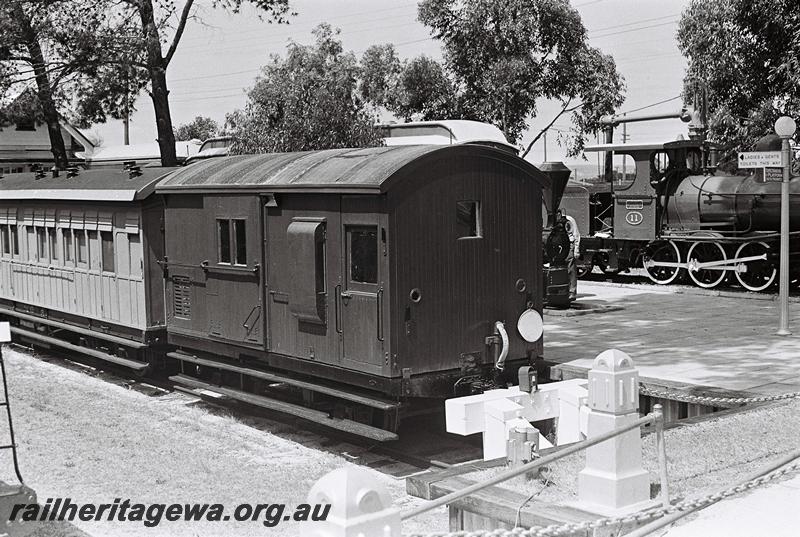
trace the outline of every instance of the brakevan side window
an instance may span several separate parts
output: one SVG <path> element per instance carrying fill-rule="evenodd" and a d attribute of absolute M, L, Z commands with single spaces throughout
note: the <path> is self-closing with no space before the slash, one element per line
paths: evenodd
<path fill-rule="evenodd" d="M 247 266 L 246 236 L 246 220 L 242 219 L 217 219 L 218 261 L 222 264 L 230 264 L 240 266 Z"/>

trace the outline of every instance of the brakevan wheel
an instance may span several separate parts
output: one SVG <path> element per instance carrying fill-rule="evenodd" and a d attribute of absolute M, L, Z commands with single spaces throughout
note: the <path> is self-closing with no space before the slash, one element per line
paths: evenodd
<path fill-rule="evenodd" d="M 769 260 L 770 246 L 763 242 L 748 242 L 743 244 L 737 249 L 735 257 L 739 258 L 759 256 L 763 255 L 768 256 L 763 260 L 753 260 L 740 263 L 741 267 L 745 271 L 734 270 L 736 278 L 743 287 L 754 292 L 762 291 L 769 287 L 775 280 L 777 272 L 774 262 Z"/>
<path fill-rule="evenodd" d="M 722 268 L 714 267 L 697 268 L 697 264 L 707 263 L 727 260 L 727 256 L 724 249 L 719 243 L 713 242 L 694 242 L 690 248 L 687 255 L 688 272 L 691 279 L 698 286 L 704 288 L 714 288 L 724 281 L 727 275 L 727 270 Z"/>
<path fill-rule="evenodd" d="M 676 280 L 683 272 L 683 268 L 673 266 L 651 265 L 651 263 L 673 263 L 677 264 L 681 262 L 681 258 L 680 251 L 676 243 L 672 241 L 655 241 L 649 245 L 644 256 L 643 264 L 649 278 L 654 282 L 661 285 L 669 284 Z"/>

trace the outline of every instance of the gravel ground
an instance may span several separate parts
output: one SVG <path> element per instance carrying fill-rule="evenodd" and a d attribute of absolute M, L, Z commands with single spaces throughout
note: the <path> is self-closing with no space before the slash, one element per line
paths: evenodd
<path fill-rule="evenodd" d="M 240 503 L 284 503 L 291 507 L 304 501 L 313 483 L 329 471 L 352 464 L 341 457 L 319 448 L 312 434 L 300 432 L 275 434 L 263 427 L 255 428 L 230 415 L 219 415 L 187 402 L 192 400 L 177 393 L 154 398 L 38 359 L 22 350 L 4 348 L 11 401 L 23 477 L 36 492 L 41 504 L 48 498 L 69 497 L 75 503 L 112 503 L 116 497 L 138 503 L 222 503 L 229 514 Z M 233 536 L 256 535 L 285 536 L 302 535 L 303 523 L 286 522 L 267 529 L 259 522 L 197 522 L 189 523 L 163 522 L 156 528 L 144 528 L 140 523 L 76 522 L 78 528 L 96 536 Z M 369 470 L 389 491 L 397 507 L 406 508 L 423 501 L 405 495 L 405 481 Z M 447 530 L 446 510 L 441 508 L 406 525 L 404 531 Z M 1 468 L 0 479 L 13 482 L 10 460 Z"/>
<path fill-rule="evenodd" d="M 668 429 L 665 433 L 671 499 L 700 496 L 729 486 L 738 479 L 757 470 L 800 446 L 800 401 L 795 400 L 763 406 L 690 425 Z M 505 487 L 527 495 L 535 494 L 538 500 L 557 502 L 569 502 L 577 499 L 577 484 L 578 474 L 585 464 L 585 452 L 580 452 L 549 465 L 543 470 L 539 479 L 527 481 L 520 477 L 506 482 Z M 643 439 L 643 455 L 644 467 L 650 474 L 652 484 L 659 483 L 657 458 L 654 435 L 646 435 Z M 464 476 L 475 481 L 489 478 L 505 468 L 493 468 L 472 473 Z"/>

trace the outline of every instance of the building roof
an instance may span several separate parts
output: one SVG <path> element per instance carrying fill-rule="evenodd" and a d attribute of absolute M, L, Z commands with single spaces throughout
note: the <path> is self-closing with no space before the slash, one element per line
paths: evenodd
<path fill-rule="evenodd" d="M 64 170 L 55 178 L 49 173 L 41 179 L 36 179 L 33 172 L 4 175 L 0 180 L 0 200 L 53 200 L 126 202 L 143 199 L 153 193 L 155 185 L 164 174 L 176 168 L 141 168 L 141 175 L 132 177 L 127 170 L 115 169 L 81 170 L 77 176 L 69 178 Z"/>
<path fill-rule="evenodd" d="M 404 168 L 422 164 L 440 156 L 449 157 L 481 155 L 503 161 L 523 169 L 544 185 L 549 185 L 549 179 L 532 165 L 516 156 L 494 148 L 476 145 L 422 145 L 414 146 L 380 147 L 356 149 L 339 149 L 303 152 L 232 156 L 205 160 L 177 170 L 160 182 L 157 188 L 158 193 L 201 192 L 214 192 L 236 190 L 246 190 L 266 192 L 287 191 L 349 192 L 385 192 L 389 187 L 389 180 Z"/>
<path fill-rule="evenodd" d="M 84 158 L 88 164 L 109 163 L 121 163 L 125 161 L 135 161 L 140 162 L 161 160 L 160 149 L 157 142 L 124 145 L 104 146 L 98 147 L 91 151 L 75 154 L 80 158 Z M 185 159 L 197 153 L 201 144 L 198 140 L 176 142 L 176 154 L 179 159 Z"/>

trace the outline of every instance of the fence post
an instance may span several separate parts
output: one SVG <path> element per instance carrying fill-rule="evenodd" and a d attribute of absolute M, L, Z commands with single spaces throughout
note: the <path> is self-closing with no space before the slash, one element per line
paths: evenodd
<path fill-rule="evenodd" d="M 664 508 L 670 507 L 670 500 L 668 478 L 666 449 L 664 431 L 664 421 L 663 406 L 656 403 L 653 407 L 653 413 L 657 419 L 654 423 L 655 431 L 656 448 L 658 456 L 659 466 L 660 488 L 660 497 Z"/>
<path fill-rule="evenodd" d="M 401 537 L 401 523 L 399 509 L 391 507 L 392 502 L 391 497 L 384 485 L 377 480 L 370 472 L 360 468 L 348 466 L 330 472 L 318 480 L 308 494 L 308 503 L 313 506 L 317 504 L 327 504 L 331 506 L 326 520 L 308 523 L 304 530 L 304 536 L 313 537 Z"/>
<path fill-rule="evenodd" d="M 579 473 L 578 496 L 580 505 L 588 510 L 613 513 L 639 508 L 650 499 L 650 477 L 642 466 L 641 433 L 640 429 L 634 429 L 587 449 L 585 468 Z M 629 424 L 638 419 L 638 373 L 631 358 L 622 351 L 611 349 L 598 355 L 588 375 L 588 419 L 586 435 L 587 439 Z"/>

